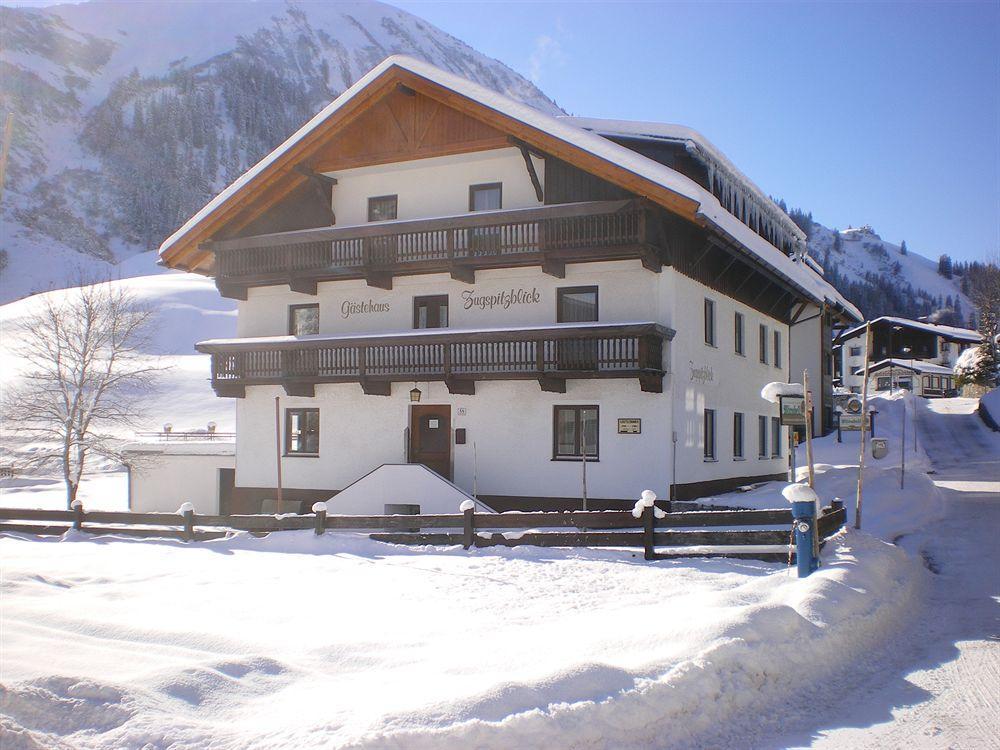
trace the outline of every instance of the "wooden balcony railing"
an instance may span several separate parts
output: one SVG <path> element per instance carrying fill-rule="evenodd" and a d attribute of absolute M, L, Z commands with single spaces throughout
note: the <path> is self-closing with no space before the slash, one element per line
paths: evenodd
<path fill-rule="evenodd" d="M 544 391 L 564 392 L 567 378 L 638 378 L 642 391 L 661 392 L 664 372 L 664 341 L 671 340 L 675 332 L 655 323 L 628 324 L 567 324 L 562 326 L 503 330 L 457 331 L 436 330 L 397 334 L 321 338 L 206 342 L 196 345 L 199 351 L 212 354 L 212 385 L 219 396 L 244 397 L 247 385 L 282 385 L 288 394 L 313 396 L 316 384 L 358 382 L 368 394 L 389 395 L 391 381 L 444 381 L 452 393 L 474 394 L 476 380 L 537 379 Z"/>
<path fill-rule="evenodd" d="M 662 267 L 657 251 L 649 239 L 646 219 L 647 209 L 637 201 L 601 201 L 473 213 L 457 216 L 305 230 L 211 242 L 204 246 L 215 254 L 215 281 L 223 295 L 245 299 L 247 287 L 287 282 L 293 290 L 315 294 L 317 281 L 365 277 L 370 285 L 389 289 L 394 275 L 445 272 L 462 281 L 473 283 L 477 269 L 540 264 L 544 272 L 563 277 L 566 263 L 636 257 L 654 272 Z"/>

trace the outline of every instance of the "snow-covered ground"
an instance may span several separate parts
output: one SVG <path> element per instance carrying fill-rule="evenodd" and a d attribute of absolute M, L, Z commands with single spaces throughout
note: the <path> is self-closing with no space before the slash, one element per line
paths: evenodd
<path fill-rule="evenodd" d="M 825 547 L 821 571 L 800 581 L 783 565 L 750 561 L 686 560 L 643 562 L 640 551 L 612 550 L 401 548 L 369 541 L 363 534 L 293 532 L 192 544 L 68 536 L 62 539 L 0 538 L 3 573 L 1 731 L 7 747 L 158 748 L 463 748 L 926 747 L 991 748 L 1000 732 L 995 686 L 999 674 L 996 635 L 1000 440 L 974 416 L 975 400 L 921 401 L 877 398 L 877 433 L 893 439 L 905 404 L 918 425 L 918 451 L 908 442 L 906 490 L 898 491 L 898 455 L 868 463 L 864 528 L 900 542 L 896 547 L 867 532 L 844 531 Z M 834 491 L 850 505 L 858 434 L 849 432 L 839 447 L 834 438 L 817 441 L 817 487 L 826 502 Z M 778 504 L 780 483 L 716 499 L 720 502 Z"/>

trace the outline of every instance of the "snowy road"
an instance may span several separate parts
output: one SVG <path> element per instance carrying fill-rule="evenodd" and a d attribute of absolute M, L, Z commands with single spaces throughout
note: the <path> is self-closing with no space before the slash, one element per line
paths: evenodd
<path fill-rule="evenodd" d="M 948 399 L 929 403 L 929 411 L 919 411 L 918 432 L 935 467 L 934 481 L 945 493 L 946 517 L 925 531 L 900 539 L 900 544 L 912 552 L 922 552 L 929 567 L 936 572 L 925 618 L 911 633 L 901 633 L 900 641 L 909 645 L 885 654 L 873 655 L 877 668 L 867 670 L 864 690 L 854 685 L 827 694 L 828 702 L 817 725 L 801 733 L 782 737 L 773 747 L 849 748 L 856 750 L 918 748 L 922 750 L 1000 748 L 1000 508 L 1000 435 L 989 432 L 974 412 L 977 401 L 970 399 Z"/>

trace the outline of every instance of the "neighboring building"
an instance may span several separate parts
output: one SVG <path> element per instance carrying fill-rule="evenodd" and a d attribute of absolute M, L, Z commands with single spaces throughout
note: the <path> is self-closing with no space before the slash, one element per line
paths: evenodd
<path fill-rule="evenodd" d="M 917 395 L 930 398 L 954 395 L 955 388 L 954 377 L 951 368 L 925 361 L 915 360 L 886 359 L 872 365 L 869 374 L 869 391 L 886 391 L 900 389 L 911 391 Z"/>
<path fill-rule="evenodd" d="M 931 378 L 926 389 L 922 387 L 926 395 L 941 395 L 937 391 L 948 392 L 953 386 L 946 387 L 935 378 L 948 377 L 960 352 L 981 342 L 981 335 L 972 330 L 894 317 L 884 316 L 871 321 L 871 348 L 868 359 L 874 364 L 890 360 L 909 363 L 912 371 L 922 371 L 922 377 Z M 864 380 L 865 356 L 865 325 L 860 325 L 847 330 L 837 337 L 835 347 L 839 384 L 859 394 Z M 934 368 L 943 368 L 948 373 L 940 372 Z"/>
<path fill-rule="evenodd" d="M 230 502 L 235 481 L 235 443 L 213 440 L 202 442 L 191 441 L 135 443 L 124 447 L 125 462 L 128 472 L 128 509 L 140 513 L 175 513 L 183 502 L 192 502 L 196 514 L 211 515 L 231 513 Z"/>
<path fill-rule="evenodd" d="M 238 300 L 238 338 L 201 342 L 197 349 L 212 354 L 212 383 L 219 396 L 238 398 L 234 511 L 252 512 L 275 494 L 280 464 L 283 496 L 307 502 L 330 497 L 382 464 L 422 463 L 495 509 L 580 507 L 584 474 L 590 507 L 629 507 L 642 490 L 652 488 L 662 497 L 690 498 L 784 475 L 786 445 L 775 407 L 759 397 L 764 383 L 789 380 L 790 326 L 810 308 L 857 312 L 817 274 L 792 259 L 805 240 L 798 228 L 740 174 L 692 156 L 687 140 L 649 152 L 544 114 L 421 62 L 395 56 L 378 66 L 186 223 L 160 249 L 162 264 L 214 276 L 220 293 Z"/>

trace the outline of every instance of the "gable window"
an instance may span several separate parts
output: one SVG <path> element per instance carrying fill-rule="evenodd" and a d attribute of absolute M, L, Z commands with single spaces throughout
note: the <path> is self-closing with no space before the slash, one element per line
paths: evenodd
<path fill-rule="evenodd" d="M 715 313 L 715 301 L 706 298 L 704 301 L 704 339 L 706 344 L 710 346 L 716 346 Z"/>
<path fill-rule="evenodd" d="M 285 455 L 319 455 L 319 408 L 291 408 L 285 410 Z"/>
<path fill-rule="evenodd" d="M 734 350 L 737 355 L 745 356 L 745 341 L 744 337 L 745 327 L 744 316 L 741 312 L 736 312 L 734 318 Z"/>
<path fill-rule="evenodd" d="M 585 447 L 587 460 L 598 459 L 599 453 L 598 406 L 554 406 L 553 459 L 578 459 L 583 456 Z"/>
<path fill-rule="evenodd" d="M 782 364 L 781 347 L 781 334 L 779 330 L 773 330 L 773 363 L 775 368 L 781 368 Z"/>
<path fill-rule="evenodd" d="M 413 328 L 418 329 L 445 328 L 449 326 L 448 317 L 448 295 L 432 295 L 428 296 L 415 297 L 413 301 Z"/>
<path fill-rule="evenodd" d="M 705 409 L 703 415 L 703 445 L 704 459 L 708 461 L 716 459 L 716 413 L 714 409 Z"/>
<path fill-rule="evenodd" d="M 598 318 L 598 288 L 594 286 L 558 288 L 557 292 L 557 322 L 562 323 L 587 322 L 596 322 Z"/>
<path fill-rule="evenodd" d="M 781 445 L 781 428 L 780 419 L 777 417 L 771 417 L 771 457 L 776 458 L 780 457 Z"/>
<path fill-rule="evenodd" d="M 288 333 L 293 336 L 297 336 L 315 335 L 319 333 L 319 304 L 304 304 L 302 305 L 290 305 L 288 316 Z"/>
<path fill-rule="evenodd" d="M 471 185 L 469 189 L 469 211 L 475 212 L 477 211 L 498 210 L 502 208 L 502 183 L 490 183 L 486 184 Z"/>
<path fill-rule="evenodd" d="M 768 458 L 768 418 L 765 416 L 758 416 L 758 458 Z"/>
<path fill-rule="evenodd" d="M 849 349 L 849 356 L 854 357 L 861 356 L 862 352 L 862 346 L 850 346 Z"/>
<path fill-rule="evenodd" d="M 733 423 L 733 459 L 744 459 L 744 414 L 739 412 L 735 412 Z"/>
<path fill-rule="evenodd" d="M 368 200 L 368 221 L 371 222 L 393 220 L 397 219 L 398 195 L 385 195 L 387 196 L 370 197 Z"/>
<path fill-rule="evenodd" d="M 764 364 L 768 364 L 768 329 L 766 325 L 760 323 L 759 328 L 759 361 Z"/>

